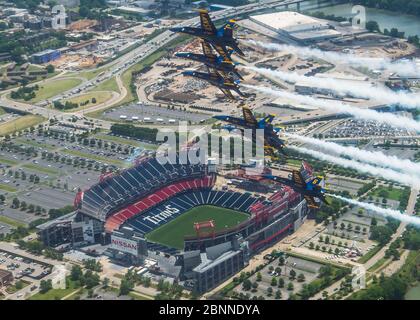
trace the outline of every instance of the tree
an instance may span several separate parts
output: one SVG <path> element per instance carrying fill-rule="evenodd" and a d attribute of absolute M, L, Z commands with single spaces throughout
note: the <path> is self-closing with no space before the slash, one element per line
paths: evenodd
<path fill-rule="evenodd" d="M 73 265 L 71 270 L 71 274 L 70 276 L 73 281 L 80 281 L 83 275 L 83 272 L 80 266 L 76 265 Z"/>
<path fill-rule="evenodd" d="M 95 260 L 96 259 L 87 259 L 83 261 L 83 263 L 85 268 L 93 271 L 100 272 L 102 271 L 102 266 L 100 262 Z"/>
<path fill-rule="evenodd" d="M 276 286 L 277 285 L 277 281 L 276 277 L 273 277 L 271 280 L 271 286 Z"/>
<path fill-rule="evenodd" d="M 106 277 L 102 280 L 102 284 L 104 288 L 107 288 L 109 286 L 110 280 L 110 279 Z"/>
<path fill-rule="evenodd" d="M 260 272 L 258 272 L 256 277 L 256 281 L 260 282 L 261 280 L 262 282 L 262 276 Z"/>
<path fill-rule="evenodd" d="M 296 278 L 296 271 L 292 269 L 291 269 L 289 273 L 290 279 L 293 280 Z"/>
<path fill-rule="evenodd" d="M 47 65 L 46 69 L 48 73 L 54 73 L 55 69 L 56 68 L 52 65 L 51 64 Z"/>
<path fill-rule="evenodd" d="M 48 280 L 41 280 L 40 285 L 40 291 L 41 293 L 45 293 L 52 289 L 52 280 L 50 279 Z"/>
<path fill-rule="evenodd" d="M 371 32 L 380 32 L 379 24 L 375 21 L 367 21 L 366 24 L 366 29 Z"/>
<path fill-rule="evenodd" d="M 243 282 L 242 286 L 243 290 L 247 291 L 251 289 L 252 284 L 250 280 L 248 279 L 247 279 Z"/>
<path fill-rule="evenodd" d="M 253 282 L 252 285 L 253 291 L 255 291 L 258 287 L 258 283 L 257 282 Z"/>
<path fill-rule="evenodd" d="M 277 290 L 275 294 L 275 299 L 279 300 L 280 299 L 282 298 L 282 295 L 280 290 Z"/>
<path fill-rule="evenodd" d="M 297 281 L 300 282 L 304 282 L 305 280 L 305 275 L 302 273 L 300 273 L 297 278 Z"/>
<path fill-rule="evenodd" d="M 134 282 L 131 280 L 124 278 L 121 281 L 119 293 L 121 295 L 128 295 L 128 294 L 134 287 Z"/>
<path fill-rule="evenodd" d="M 16 198 L 13 198 L 12 203 L 12 207 L 15 208 L 19 208 L 20 204 L 20 200 L 19 202 L 18 198 L 14 197 Z"/>
<path fill-rule="evenodd" d="M 278 286 L 279 288 L 283 288 L 285 283 L 283 278 L 279 278 L 278 282 Z"/>
<path fill-rule="evenodd" d="M 292 282 L 289 282 L 287 288 L 288 291 L 293 291 L 294 290 L 294 286 Z"/>
<path fill-rule="evenodd" d="M 267 290 L 268 297 L 269 296 L 271 296 L 273 292 L 273 291 L 272 287 L 268 287 Z"/>
<path fill-rule="evenodd" d="M 280 256 L 278 259 L 280 267 L 281 266 L 283 266 L 285 262 L 285 260 L 283 256 Z"/>
<path fill-rule="evenodd" d="M 19 290 L 23 288 L 23 282 L 21 280 L 17 280 L 19 281 L 16 281 L 15 286 L 16 289 Z"/>
<path fill-rule="evenodd" d="M 99 275 L 95 273 L 94 274 L 91 270 L 87 270 L 84 275 L 84 282 L 87 288 L 90 289 L 98 285 L 99 285 L 100 281 Z"/>

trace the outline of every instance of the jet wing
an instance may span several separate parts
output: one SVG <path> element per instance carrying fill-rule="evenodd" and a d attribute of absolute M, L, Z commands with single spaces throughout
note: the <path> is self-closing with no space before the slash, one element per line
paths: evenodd
<path fill-rule="evenodd" d="M 303 178 L 299 172 L 295 170 L 292 173 L 292 179 L 295 184 L 299 187 L 301 188 L 305 188 L 305 183 Z"/>
<path fill-rule="evenodd" d="M 225 46 L 219 45 L 214 44 L 213 46 L 217 53 L 222 57 L 224 61 L 232 61 L 230 57 L 230 56 L 229 52 Z"/>
<path fill-rule="evenodd" d="M 304 197 L 307 202 L 308 206 L 308 207 L 316 209 L 320 208 L 319 207 L 319 205 L 315 202 L 314 198 L 306 195 Z"/>
<path fill-rule="evenodd" d="M 209 73 L 209 77 L 215 80 L 217 80 L 221 78 L 219 77 L 223 77 L 222 76 L 219 71 L 211 67 L 207 67 Z"/>
<path fill-rule="evenodd" d="M 202 41 L 202 47 L 204 55 L 210 60 L 215 60 L 216 58 L 216 56 L 213 51 L 211 47 L 208 42 L 204 41 Z"/>
<path fill-rule="evenodd" d="M 250 125 L 256 126 L 257 125 L 257 121 L 254 116 L 252 112 L 249 108 L 245 107 L 243 107 L 243 117 L 246 123 Z"/>
<path fill-rule="evenodd" d="M 230 90 L 222 88 L 219 87 L 219 88 L 225 95 L 228 99 L 232 100 L 236 100 L 234 96 L 233 95 Z"/>
<path fill-rule="evenodd" d="M 199 15 L 200 13 L 200 17 L 201 27 L 207 35 L 208 34 L 216 34 L 217 31 L 207 11 L 205 10 L 200 10 Z"/>

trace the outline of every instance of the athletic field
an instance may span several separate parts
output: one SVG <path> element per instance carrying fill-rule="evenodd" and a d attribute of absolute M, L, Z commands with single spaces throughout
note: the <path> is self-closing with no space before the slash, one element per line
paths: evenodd
<path fill-rule="evenodd" d="M 189 235 L 195 235 L 194 222 L 201 222 L 210 220 L 214 220 L 216 229 L 218 231 L 234 226 L 248 219 L 250 216 L 242 212 L 224 208 L 206 205 L 195 207 L 194 208 L 182 214 L 177 218 L 153 231 L 146 235 L 146 238 L 151 241 L 172 247 L 182 249 L 184 236 Z M 211 231 L 206 228 L 203 232 Z"/>

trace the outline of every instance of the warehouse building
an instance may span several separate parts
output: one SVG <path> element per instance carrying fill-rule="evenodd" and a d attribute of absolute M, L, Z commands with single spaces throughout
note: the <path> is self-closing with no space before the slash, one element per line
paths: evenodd
<path fill-rule="evenodd" d="M 310 17 L 296 12 L 288 11 L 279 12 L 259 15 L 250 16 L 251 21 L 279 34 L 280 36 L 287 37 L 299 43 L 304 44 L 312 43 L 329 39 L 340 37 L 341 33 L 333 29 L 333 27 L 326 21 Z"/>
<path fill-rule="evenodd" d="M 31 57 L 31 61 L 36 64 L 42 64 L 59 59 L 61 56 L 61 52 L 58 50 L 53 50 L 49 49 L 38 53 L 33 54 Z"/>

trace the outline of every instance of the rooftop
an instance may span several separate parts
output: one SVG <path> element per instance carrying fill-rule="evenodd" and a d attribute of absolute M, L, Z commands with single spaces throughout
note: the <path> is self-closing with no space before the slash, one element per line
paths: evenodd
<path fill-rule="evenodd" d="M 290 33 L 295 32 L 299 32 L 305 30 L 309 30 L 324 29 L 328 27 L 328 23 L 324 21 L 301 14 L 296 12 L 288 11 L 282 11 L 284 12 L 279 12 L 259 15 L 251 16 L 251 20 L 267 26 L 272 29 L 285 31 Z"/>

